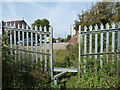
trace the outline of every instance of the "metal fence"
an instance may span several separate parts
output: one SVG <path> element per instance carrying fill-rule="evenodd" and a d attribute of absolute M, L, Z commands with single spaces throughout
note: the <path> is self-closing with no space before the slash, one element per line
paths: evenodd
<path fill-rule="evenodd" d="M 117 54 L 117 59 L 119 64 L 120 58 L 120 54 L 119 56 L 120 50 L 120 23 L 119 21 L 118 26 L 115 26 L 115 25 L 113 22 L 110 26 L 108 23 L 105 25 L 101 24 L 100 28 L 98 31 L 98 27 L 96 24 L 94 28 L 90 25 L 88 29 L 85 25 L 84 27 L 84 31 L 81 31 L 81 26 L 79 26 L 79 40 L 78 38 L 79 46 L 79 60 L 78 69 L 80 73 L 80 71 L 82 58 L 80 57 L 84 56 L 83 57 L 84 62 L 83 60 L 84 63 L 88 62 L 86 60 L 86 56 L 89 56 L 91 60 L 92 56 L 94 56 L 95 61 L 96 60 L 100 59 L 100 66 L 102 69 L 103 61 L 102 63 L 103 54 L 105 54 L 107 59 L 106 59 L 108 63 L 108 55 L 111 54 L 112 54 L 112 57 L 114 57 L 114 54 Z M 84 74 L 86 71 L 86 65 L 84 65 Z M 82 38 L 80 37 L 83 37 L 84 42 L 82 43 L 81 44 Z M 112 62 L 114 63 L 114 58 L 112 58 Z M 98 55 L 100 55 L 100 58 L 98 58 Z M 106 26 L 106 28 L 103 27 Z M 119 28 L 116 28 L 117 27 Z M 99 34 L 99 37 L 98 36 Z M 99 42 L 98 40 L 99 39 Z"/>
<path fill-rule="evenodd" d="M 53 77 L 53 45 L 52 41 L 53 35 L 53 29 L 51 26 L 47 31 L 47 27 L 44 27 L 44 31 L 42 28 L 43 27 L 37 28 L 37 26 L 33 28 L 32 26 L 31 30 L 28 26 L 21 23 L 9 23 L 8 25 L 7 21 L 5 24 L 2 20 L 1 27 L 2 25 L 2 34 L 7 36 L 8 37 L 7 42 L 7 48 L 11 49 L 10 50 L 10 54 L 15 58 L 14 61 L 15 63 L 19 63 L 23 65 L 23 70 L 27 70 L 29 69 L 25 69 L 30 66 L 33 67 L 33 65 L 36 65 L 40 66 L 41 72 L 43 72 L 43 68 L 46 73 L 49 69 L 49 71 L 52 79 Z M 49 37 L 49 50 L 47 50 L 47 37 Z M 44 50 L 42 50 L 43 42 L 42 44 L 42 39 L 44 36 Z"/>

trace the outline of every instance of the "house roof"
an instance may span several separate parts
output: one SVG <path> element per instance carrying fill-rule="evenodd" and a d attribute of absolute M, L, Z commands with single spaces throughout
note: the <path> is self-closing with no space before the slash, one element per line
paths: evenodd
<path fill-rule="evenodd" d="M 30 27 L 26 22 L 25 20 L 15 20 L 13 21 L 8 21 L 4 22 L 5 24 L 8 23 L 8 24 L 10 23 L 14 24 L 13 23 L 19 24 L 18 23 L 22 24 L 23 23 L 29 27 L 30 30 Z"/>

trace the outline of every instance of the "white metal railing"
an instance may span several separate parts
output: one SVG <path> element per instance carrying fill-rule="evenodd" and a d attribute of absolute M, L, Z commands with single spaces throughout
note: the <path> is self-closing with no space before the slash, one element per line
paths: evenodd
<path fill-rule="evenodd" d="M 103 54 L 106 54 L 107 61 L 108 63 L 108 54 L 112 54 L 112 63 L 114 63 L 114 55 L 116 52 L 118 61 L 120 60 L 120 54 L 119 56 L 120 50 L 120 21 L 118 24 L 118 28 L 115 28 L 115 24 L 113 22 L 111 25 L 112 28 L 110 28 L 110 26 L 107 22 L 106 27 L 106 29 L 104 29 L 104 25 L 102 24 L 101 23 L 100 30 L 98 30 L 98 26 L 96 24 L 93 30 L 93 28 L 90 24 L 89 29 L 87 32 L 87 28 L 88 27 L 84 26 L 84 31 L 81 31 L 81 26 L 79 26 L 79 36 L 78 40 L 79 44 L 79 60 L 78 69 L 80 73 L 81 63 L 81 58 L 83 55 L 84 59 L 83 57 L 84 61 L 85 64 L 86 62 L 86 56 L 88 56 L 89 54 L 91 60 L 91 56 L 94 55 L 95 57 L 94 56 L 95 60 L 99 59 L 98 58 L 98 55 L 100 55 L 100 65 L 102 69 L 103 61 L 102 63 Z M 115 40 L 116 38 L 118 40 L 117 45 L 118 46 L 115 46 Z M 84 43 L 81 43 L 81 37 L 83 37 L 84 41 Z M 100 36 L 100 42 L 98 42 L 98 33 Z M 81 44 L 83 44 L 84 48 L 83 52 L 81 49 L 82 49 L 81 46 L 82 48 Z M 84 64 L 84 74 L 86 71 L 86 67 Z M 98 43 L 100 45 L 100 49 L 98 52 Z M 111 32 L 112 33 L 112 37 L 110 37 L 109 33 Z M 94 42 L 95 47 L 93 47 L 92 43 L 93 41 Z M 87 53 L 87 48 L 90 50 Z M 104 42 L 106 42 L 106 46 L 103 45 L 105 45 Z M 109 49 L 111 46 L 111 52 Z M 105 39 L 106 38 L 106 41 L 104 41 L 104 37 Z M 106 36 L 106 37 L 104 35 L 105 32 Z M 96 40 L 94 41 L 93 40 L 93 38 Z M 115 39 L 115 37 L 117 34 L 117 36 Z M 93 35 L 93 33 L 94 34 L 94 38 Z M 112 43 L 111 44 L 111 45 L 108 44 Z M 86 46 L 88 46 L 88 45 L 89 44 L 89 47 Z M 95 61 L 95 66 L 96 64 L 96 63 Z M 110 41 L 111 38 L 111 43 Z M 88 42 L 86 41 L 89 41 L 89 43 Z M 116 34 L 114 33 L 118 33 Z M 114 47 L 118 47 L 116 48 Z M 105 47 L 107 48 L 104 48 Z"/>
<path fill-rule="evenodd" d="M 44 31 L 42 31 L 42 27 L 40 25 L 39 31 L 37 27 L 36 26 L 34 30 L 32 26 L 31 29 L 26 25 L 18 23 L 9 23 L 8 25 L 7 21 L 5 24 L 3 20 L 1 23 L 2 23 L 1 30 L 2 28 L 2 34 L 4 34 L 5 36 L 5 32 L 7 37 L 8 35 L 9 37 L 7 44 L 8 43 L 7 49 L 8 48 L 9 48 L 11 52 L 11 55 L 12 57 L 14 53 L 15 61 L 16 62 L 18 62 L 23 64 L 23 69 L 28 70 L 25 67 L 27 61 L 27 65 L 28 67 L 34 65 L 32 64 L 40 62 L 40 66 L 41 72 L 43 72 L 43 68 L 45 69 L 44 71 L 47 71 L 49 69 L 51 77 L 52 79 L 53 77 L 53 45 L 52 41 L 53 35 L 53 29 L 51 26 L 47 32 L 47 27 L 44 27 Z M 47 53 L 47 38 L 46 40 L 47 36 L 46 38 L 47 34 L 49 37 L 49 53 Z M 44 50 L 42 50 L 42 39 L 43 35 L 45 40 L 44 43 Z M 38 48 L 38 39 L 40 42 L 40 48 Z M 48 63 L 47 58 L 49 55 L 49 66 Z M 43 54 L 44 56 L 44 60 L 45 60 L 44 62 L 46 63 L 44 63 L 43 62 Z M 43 64 L 46 64 L 44 66 L 46 67 L 43 67 Z M 34 61 L 34 57 L 35 55 L 35 59 Z M 21 44 L 22 42 L 22 46 Z M 34 45 L 35 43 L 35 47 Z M 22 63 L 21 61 L 22 59 Z M 48 66 L 50 67 L 47 67 Z"/>

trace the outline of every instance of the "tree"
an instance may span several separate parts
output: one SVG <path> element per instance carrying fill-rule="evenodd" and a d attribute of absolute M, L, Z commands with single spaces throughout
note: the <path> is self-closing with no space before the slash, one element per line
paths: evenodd
<path fill-rule="evenodd" d="M 75 25 L 74 29 L 77 30 L 79 29 L 79 25 L 81 25 L 83 31 L 83 26 L 87 25 L 85 26 L 89 27 L 89 25 L 95 26 L 96 23 L 99 27 L 101 23 L 102 24 L 105 26 L 106 23 L 114 23 L 112 22 L 117 23 L 118 21 L 118 12 L 119 2 L 109 2 L 99 1 L 101 2 L 97 2 L 94 6 L 93 4 L 92 7 L 85 11 L 84 12 L 83 10 L 81 15 L 78 14 L 78 20 L 75 21 Z"/>
<path fill-rule="evenodd" d="M 50 25 L 50 24 L 49 20 L 45 19 L 39 19 L 35 21 L 32 25 L 35 30 L 35 26 L 37 26 L 37 29 L 40 30 L 40 25 L 42 27 L 42 31 L 44 31 L 44 27 L 46 26 L 48 32 Z"/>
<path fill-rule="evenodd" d="M 71 39 L 71 35 L 67 35 L 67 39 L 66 37 L 65 42 L 67 42 Z"/>

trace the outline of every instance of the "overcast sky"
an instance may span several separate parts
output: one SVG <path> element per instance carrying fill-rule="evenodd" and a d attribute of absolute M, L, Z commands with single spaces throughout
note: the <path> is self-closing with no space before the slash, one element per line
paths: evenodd
<path fill-rule="evenodd" d="M 78 18 L 77 14 L 81 14 L 81 10 L 87 10 L 90 6 L 91 8 L 92 2 L 2 2 L 2 18 L 4 21 L 19 20 L 23 19 L 22 17 L 24 17 L 24 19 L 28 24 L 29 25 L 31 25 L 35 20 L 40 19 L 46 18 L 47 19 L 50 21 L 50 25 L 54 28 L 54 37 L 56 38 L 60 35 L 61 37 L 65 37 L 65 31 L 66 33 L 66 34 L 70 34 L 70 25 L 73 25 L 75 20 Z M 74 32 L 73 33 L 74 35 Z"/>

